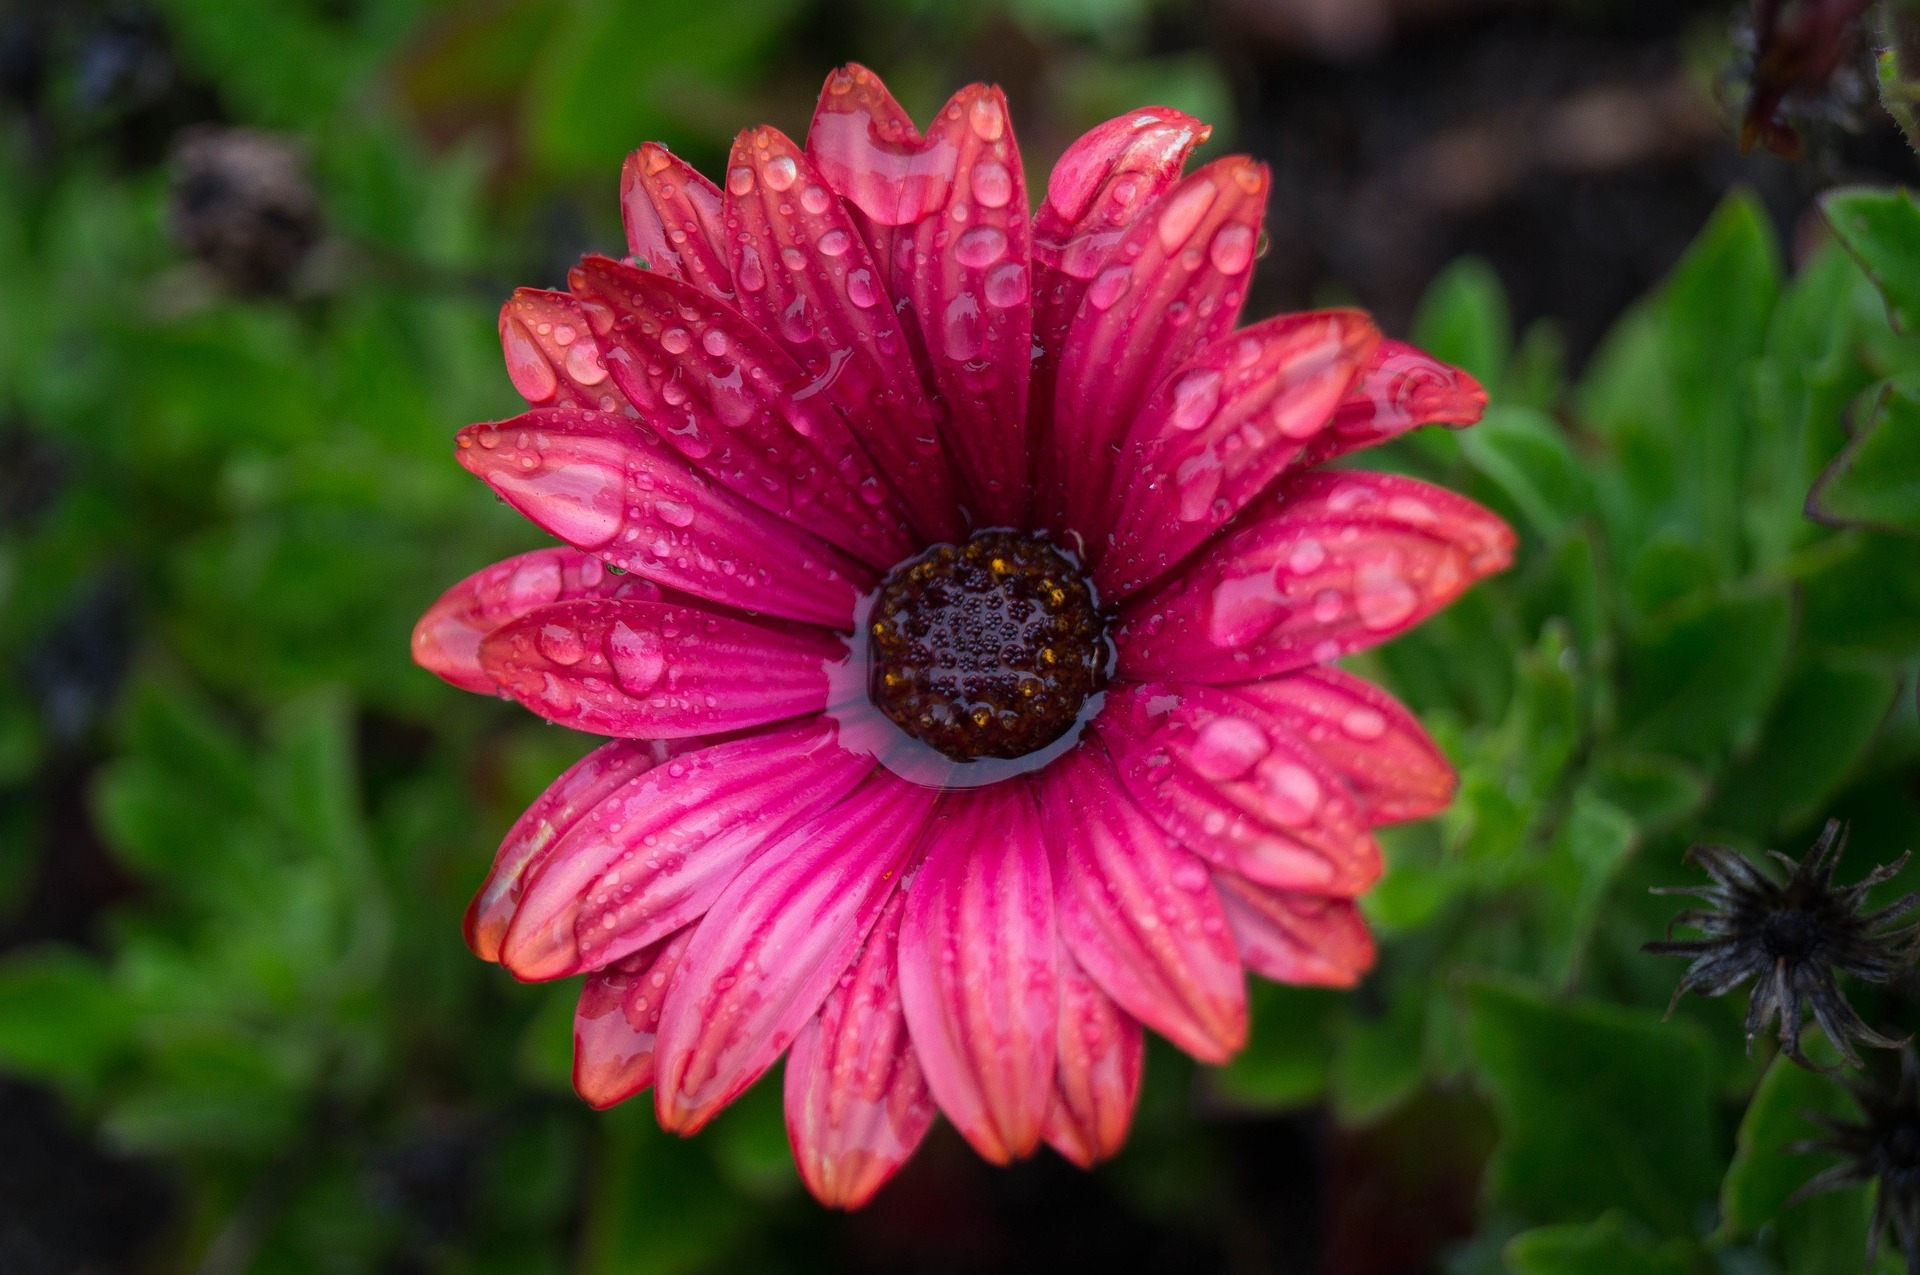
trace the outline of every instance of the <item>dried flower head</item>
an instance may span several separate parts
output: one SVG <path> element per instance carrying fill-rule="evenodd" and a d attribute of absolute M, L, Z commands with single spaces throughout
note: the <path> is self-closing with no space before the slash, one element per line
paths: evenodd
<path fill-rule="evenodd" d="M 1702 940 L 1648 942 L 1643 951 L 1694 958 L 1674 994 L 1673 1004 L 1689 989 L 1714 998 L 1756 978 L 1745 1025 L 1748 1044 L 1778 1014 L 1778 1038 L 1790 1059 L 1812 1068 L 1800 1048 L 1802 1004 L 1850 1065 L 1861 1065 L 1849 1040 L 1889 1049 L 1903 1043 L 1870 1030 L 1838 990 L 1834 973 L 1845 972 L 1873 983 L 1885 983 L 1905 966 L 1909 953 L 1905 942 L 1920 926 L 1885 927 L 1920 904 L 1920 894 L 1910 893 L 1875 913 L 1860 912 L 1867 892 L 1899 873 L 1909 858 L 1905 854 L 1849 887 L 1836 888 L 1831 878 L 1847 837 L 1842 823 L 1829 821 L 1812 851 L 1798 862 L 1776 851 L 1767 852 L 1789 871 L 1787 882 L 1778 885 L 1741 853 L 1724 846 L 1694 846 L 1686 855 L 1713 879 L 1713 885 L 1656 889 L 1654 893 L 1694 895 L 1713 906 L 1682 911 L 1669 926 L 1686 926 L 1710 936 Z"/>
<path fill-rule="evenodd" d="M 1798 1153 L 1829 1152 L 1841 1156 L 1840 1162 L 1815 1175 L 1790 1198 L 1789 1204 L 1816 1194 L 1873 1182 L 1876 1186 L 1874 1217 L 1868 1236 L 1867 1265 L 1872 1269 L 1889 1226 L 1897 1237 L 1910 1274 L 1920 1275 L 1920 1067 L 1911 1048 L 1902 1048 L 1900 1081 L 1890 1094 L 1883 1086 L 1869 1083 L 1846 1084 L 1866 1118 L 1857 1124 L 1810 1112 L 1808 1117 L 1828 1130 L 1830 1137 L 1793 1144 L 1788 1150 Z"/>

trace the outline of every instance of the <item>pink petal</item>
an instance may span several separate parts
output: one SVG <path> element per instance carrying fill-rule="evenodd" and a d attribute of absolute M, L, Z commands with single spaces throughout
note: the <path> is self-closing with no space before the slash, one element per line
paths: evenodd
<path fill-rule="evenodd" d="M 911 228 L 911 293 L 935 384 L 944 402 L 943 435 L 967 484 L 976 525 L 1021 525 L 1028 509 L 1028 467 L 1025 433 L 1032 340 L 1030 227 L 1022 166 L 1004 96 L 996 86 L 972 85 L 956 94 L 931 125 L 926 142 L 930 154 L 949 144 L 956 154 L 954 179 L 945 202 Z"/>
<path fill-rule="evenodd" d="M 1333 768 L 1356 797 L 1369 822 L 1375 826 L 1436 815 L 1450 803 L 1458 780 L 1449 761 L 1413 715 L 1389 693 L 1336 667 L 1309 667 L 1277 678 L 1231 687 L 1232 694 L 1261 708 L 1297 736 L 1307 741 L 1321 760 Z"/>
<path fill-rule="evenodd" d="M 922 382 L 915 371 L 899 319 L 889 301 L 887 286 L 846 206 L 826 186 L 810 160 L 777 129 L 763 128 L 740 134 L 730 159 L 725 215 L 741 311 L 747 319 L 777 338 L 810 379 L 796 397 L 818 397 L 843 412 L 860 442 L 903 498 L 907 514 L 924 540 L 936 542 L 964 539 L 955 492 Z"/>
<path fill-rule="evenodd" d="M 1286 480 L 1169 583 L 1124 605 L 1116 638 L 1119 674 L 1138 681 L 1170 676 L 1197 682 L 1233 682 L 1269 677 L 1376 645 L 1413 628 L 1482 578 L 1511 564 L 1514 534 L 1497 516 L 1463 497 L 1412 479 L 1358 471 L 1309 472 Z"/>
<path fill-rule="evenodd" d="M 835 803 L 871 770 L 871 760 L 838 748 L 832 726 L 818 721 L 693 750 L 632 779 L 603 799 L 564 833 L 526 877 L 521 899 L 499 949 L 501 962 L 518 978 L 529 981 L 558 978 L 602 966 L 652 944 L 702 915 L 744 866 L 786 828 Z"/>
<path fill-rule="evenodd" d="M 494 632 L 482 646 L 482 664 L 504 692 L 543 717 L 584 732 L 634 738 L 676 738 L 729 732 L 822 710 L 827 706 L 828 668 L 847 659 L 845 642 L 812 626 L 761 624 L 683 605 L 632 600 L 588 600 L 545 606 Z"/>
<path fill-rule="evenodd" d="M 501 309 L 499 327 L 508 372 L 517 390 L 534 406 L 572 406 L 611 412 L 632 412 L 624 396 L 611 380 L 602 359 L 600 346 L 576 300 L 568 294 L 523 288 L 517 289 Z"/>
<path fill-rule="evenodd" d="M 1411 429 L 1434 423 L 1458 428 L 1479 421 L 1488 400 L 1485 391 L 1471 375 L 1398 341 L 1382 340 L 1362 380 L 1342 402 L 1328 428 L 1309 442 L 1302 465 L 1315 465 L 1353 451 L 1377 445 Z"/>
<path fill-rule="evenodd" d="M 726 265 L 720 191 L 714 184 L 659 143 L 648 142 L 627 157 L 621 173 L 621 204 L 629 251 L 649 269 L 693 285 L 720 299 L 732 299 L 731 277 Z"/>
<path fill-rule="evenodd" d="M 1043 471 L 1049 475 L 1045 514 L 1056 530 L 1076 532 L 1090 546 L 1104 543 L 1110 516 L 1105 499 L 1113 485 L 1114 453 L 1140 405 L 1165 377 L 1202 347 L 1233 329 L 1245 298 L 1268 187 L 1266 166 L 1236 156 L 1210 163 L 1176 184 L 1126 228 L 1109 264 L 1092 280 L 1071 326 L 1061 356 L 1051 451 Z"/>
<path fill-rule="evenodd" d="M 1201 861 L 1172 843 L 1124 792 L 1106 756 L 1084 747 L 1066 755 L 1043 772 L 1039 798 L 1052 852 L 1054 894 L 1061 936 L 1079 964 L 1124 1010 L 1203 1062 L 1223 1063 L 1245 1043 L 1247 1025 L 1244 982 L 1227 921 Z"/>
<path fill-rule="evenodd" d="M 1054 912 L 1048 863 L 1033 797 L 1024 783 L 1011 782 L 943 797 L 924 862 L 908 894 L 900 941 L 899 977 L 905 1014 L 928 1084 L 941 1109 L 982 1156 L 997 1164 L 1031 1153 L 1040 1140 L 1053 1089 L 1058 1028 Z"/>
<path fill-rule="evenodd" d="M 1126 1139 L 1137 1100 L 1143 1066 L 1144 1043 L 1140 1023 L 1120 1009 L 1078 965 L 1063 942 L 1057 950 L 1060 996 L 1060 1013 L 1055 1092 L 1044 1125 L 1045 1140 L 1066 1158 L 1084 1169 L 1119 1152 Z"/>
<path fill-rule="evenodd" d="M 1241 958 L 1255 972 L 1274 981 L 1291 984 L 1339 987 L 1353 987 L 1375 961 L 1375 943 L 1353 901 L 1271 889 L 1219 870 L 1214 875 L 1219 897 L 1232 926 Z"/>
<path fill-rule="evenodd" d="M 1299 462 L 1304 447 L 1322 431 L 1370 356 L 1379 334 L 1365 315 L 1350 310 L 1280 316 L 1225 337 L 1183 364 L 1155 393 L 1135 421 L 1122 458 L 1115 536 L 1100 552 L 1096 580 L 1105 598 L 1122 598 L 1164 573 L 1261 494 L 1280 473 Z"/>
<path fill-rule="evenodd" d="M 807 152 L 831 186 L 874 224 L 888 227 L 910 225 L 945 205 L 958 154 L 950 138 L 933 144 L 923 140 L 911 120 L 874 73 L 854 62 L 829 74 L 808 133 Z"/>
<path fill-rule="evenodd" d="M 535 410 L 508 421 L 467 426 L 457 436 L 459 461 L 540 528 L 614 566 L 697 597 L 746 610 L 842 628 L 850 627 L 855 600 L 874 583 L 870 571 L 803 531 L 720 488 L 691 467 L 644 424 L 613 415 L 563 408 Z"/>
<path fill-rule="evenodd" d="M 668 753 L 661 745 L 644 741 L 614 740 L 596 749 L 562 774 L 515 822 L 501 844 L 488 877 L 467 910 L 464 928 L 469 947 L 483 960 L 498 961 L 503 938 L 520 902 L 526 877 L 569 830 L 613 792 L 665 760 Z"/>
<path fill-rule="evenodd" d="M 810 1191 L 827 1206 L 853 1210 L 865 1204 L 914 1151 L 934 1120 L 935 1108 L 907 1030 L 896 975 L 897 940 L 905 894 L 896 890 L 868 935 L 859 955 L 792 1043 L 784 1075 L 786 1120 L 795 1160 Z"/>
<path fill-rule="evenodd" d="M 489 633 L 539 607 L 576 598 L 625 597 L 655 601 L 663 596 L 659 586 L 636 576 L 621 576 L 607 570 L 601 560 L 569 548 L 554 547 L 516 556 L 483 569 L 447 590 L 418 621 L 411 637 L 414 662 L 457 687 L 479 693 L 497 694 L 499 687 L 479 663 L 480 644 Z"/>
<path fill-rule="evenodd" d="M 736 494 L 879 568 L 890 567 L 916 545 L 897 496 L 881 478 L 835 408 L 807 391 L 816 385 L 771 337 L 731 308 L 678 281 L 591 255 L 570 273 L 570 285 L 585 301 L 589 318 L 610 345 L 606 357 L 613 378 L 647 422 L 701 471 Z"/>
<path fill-rule="evenodd" d="M 865 938 L 916 853 L 935 795 L 881 771 L 843 801 L 796 828 L 739 874 L 698 927 L 670 994 L 660 1026 L 656 1110 L 663 1128 L 690 1135 L 748 1087 L 779 1057 L 853 962 Z"/>
<path fill-rule="evenodd" d="M 588 975 L 576 1011 L 574 1030 L 575 1054 L 573 1081 L 576 1092 L 595 1109 L 607 1109 L 653 1084 L 656 1037 L 666 989 L 690 942 L 693 927 L 687 927 L 652 945 Z"/>
<path fill-rule="evenodd" d="M 1304 742 L 1252 704 L 1214 688 L 1149 684 L 1113 690 L 1094 727 L 1113 757 L 1121 782 L 1146 813 L 1178 842 L 1212 864 L 1273 886 L 1347 898 L 1361 893 L 1381 875 L 1381 856 L 1361 809 L 1338 775 Z"/>

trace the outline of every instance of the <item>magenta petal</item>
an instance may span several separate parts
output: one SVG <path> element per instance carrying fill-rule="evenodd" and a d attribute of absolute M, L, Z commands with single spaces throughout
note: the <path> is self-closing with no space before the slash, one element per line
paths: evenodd
<path fill-rule="evenodd" d="M 609 347 L 605 356 L 613 378 L 647 423 L 693 464 L 722 486 L 765 510 L 807 530 L 876 567 L 887 568 L 913 550 L 915 542 L 898 499 L 851 434 L 845 419 L 817 393 L 819 381 L 807 375 L 773 339 L 734 309 L 682 282 L 591 255 L 570 273 L 570 284 L 583 301 L 594 327 Z"/>
<path fill-rule="evenodd" d="M 649 269 L 693 285 L 721 299 L 732 299 L 731 278 L 726 265 L 720 191 L 705 177 L 658 143 L 648 142 L 627 157 L 621 176 L 621 204 L 629 251 Z"/>
<path fill-rule="evenodd" d="M 844 629 L 850 627 L 857 596 L 873 585 L 873 575 L 864 567 L 797 528 L 718 487 L 668 447 L 646 425 L 617 416 L 566 409 L 538 409 L 508 421 L 467 426 L 457 435 L 459 461 L 540 528 L 618 568 L 720 604 Z"/>
<path fill-rule="evenodd" d="M 1270 980 L 1289 984 L 1340 987 L 1353 987 L 1375 961 L 1375 943 L 1353 901 L 1271 889 L 1224 872 L 1215 872 L 1215 883 L 1235 936 L 1239 952 L 1247 967 Z"/>
<path fill-rule="evenodd" d="M 847 207 L 826 186 L 810 160 L 777 129 L 763 128 L 740 134 L 730 158 L 725 213 L 740 308 L 745 317 L 777 338 L 810 379 L 796 397 L 819 397 L 843 412 L 860 442 L 903 499 L 906 513 L 925 541 L 938 542 L 965 538 L 954 488 L 923 384 L 915 369 L 900 320 L 889 301 L 887 285 Z"/>
<path fill-rule="evenodd" d="M 663 590 L 648 580 L 609 572 L 600 559 L 569 548 L 555 547 L 523 554 L 486 567 L 450 588 L 421 616 L 412 634 L 412 653 L 416 664 L 457 687 L 483 694 L 499 693 L 494 678 L 480 666 L 480 644 L 491 632 L 541 606 L 579 598 L 628 597 L 643 600 L 659 600 Z"/>
<path fill-rule="evenodd" d="M 1112 755 L 1122 783 L 1149 816 L 1181 844 L 1210 863 L 1271 886 L 1342 897 L 1357 896 L 1376 881 L 1382 869 L 1381 855 L 1362 811 L 1337 774 L 1309 746 L 1255 706 L 1223 691 L 1204 687 L 1147 684 L 1112 691 L 1094 727 Z"/>
<path fill-rule="evenodd" d="M 1030 1153 L 1039 1142 L 1053 1089 L 1058 1022 L 1053 899 L 1048 862 L 1034 799 L 1025 784 L 1014 782 L 944 796 L 924 863 L 909 890 L 900 938 L 899 973 L 904 1011 L 929 1087 L 944 1114 L 984 1158 L 999 1164 Z"/>
<path fill-rule="evenodd" d="M 949 138 L 933 144 L 923 140 L 911 120 L 874 73 L 854 62 L 828 75 L 808 133 L 807 152 L 831 186 L 875 225 L 890 227 L 910 225 L 946 205 L 958 153 Z"/>
<path fill-rule="evenodd" d="M 1203 1062 L 1223 1063 L 1245 1043 L 1247 1024 L 1244 982 L 1227 921 L 1201 861 L 1176 845 L 1128 798 L 1105 755 L 1084 747 L 1059 759 L 1043 773 L 1040 797 L 1052 852 L 1054 892 L 1060 933 L 1080 966 L 1127 1012 Z"/>
<path fill-rule="evenodd" d="M 1413 715 L 1389 693 L 1335 667 L 1310 667 L 1281 677 L 1234 686 L 1232 694 L 1263 709 L 1300 738 L 1307 740 L 1319 758 L 1333 768 L 1354 794 L 1371 825 L 1379 825 L 1431 816 L 1447 808 L 1457 783 L 1452 765 Z"/>
<path fill-rule="evenodd" d="M 920 835 L 935 799 L 932 792 L 876 771 L 864 786 L 786 835 L 735 877 L 699 926 L 671 989 L 660 1027 L 656 1110 L 663 1128 L 692 1134 L 769 1068 L 819 1007 L 850 964 L 919 847 Z"/>
<path fill-rule="evenodd" d="M 1016 526 L 1024 523 L 1028 507 L 1028 462 L 1025 435 L 1032 343 L 1030 222 L 1021 161 L 1003 93 L 996 87 L 975 84 L 957 92 L 927 132 L 930 152 L 951 144 L 956 156 L 955 176 L 946 202 L 912 227 L 910 291 L 934 381 L 944 403 L 943 434 L 969 489 L 975 525 Z"/>
<path fill-rule="evenodd" d="M 609 1108 L 653 1084 L 656 1037 L 666 989 L 685 952 L 693 930 L 689 926 L 652 945 L 588 975 L 577 1006 L 574 1027 L 575 1052 L 573 1082 L 576 1093 L 596 1109 Z"/>
<path fill-rule="evenodd" d="M 565 602 L 538 609 L 490 635 L 481 648 L 482 665 L 504 692 L 545 718 L 588 733 L 648 739 L 721 734 L 822 710 L 828 705 L 828 668 L 847 659 L 844 641 L 812 626 L 762 624 L 683 605 L 629 600 Z"/>
<path fill-rule="evenodd" d="M 1050 453 L 1041 459 L 1047 480 L 1042 517 L 1058 531 L 1077 533 L 1088 546 L 1103 545 L 1111 516 L 1106 497 L 1113 487 L 1114 455 L 1141 404 L 1168 375 L 1195 352 L 1233 329 L 1245 298 L 1268 187 L 1266 167 L 1237 156 L 1208 164 L 1172 187 L 1126 228 L 1111 260 L 1090 283 L 1062 350 Z"/>
<path fill-rule="evenodd" d="M 1361 381 L 1339 406 L 1329 427 L 1309 442 L 1302 464 L 1312 466 L 1359 449 L 1375 446 L 1414 428 L 1435 423 L 1459 428 L 1479 421 L 1488 400 L 1485 391 L 1468 372 L 1439 361 L 1410 345 L 1385 339 L 1379 345 Z"/>
<path fill-rule="evenodd" d="M 897 939 L 905 895 L 896 889 L 868 936 L 857 959 L 793 1041 L 784 1073 L 786 1122 L 796 1162 L 809 1189 L 822 1204 L 850 1210 L 864 1205 L 914 1151 L 932 1124 L 935 1108 L 907 1030 L 896 974 Z"/>
<path fill-rule="evenodd" d="M 487 879 L 471 903 L 465 917 L 465 937 L 471 949 L 484 960 L 499 961 L 502 941 L 521 899 L 527 875 L 568 831 L 609 795 L 666 759 L 666 751 L 661 745 L 644 741 L 615 740 L 600 746 L 565 772 L 517 819 L 502 842 Z"/>
<path fill-rule="evenodd" d="M 1118 600 L 1163 574 L 1260 495 L 1285 469 L 1297 464 L 1307 443 L 1323 430 L 1364 365 L 1379 337 L 1370 320 L 1355 310 L 1280 316 L 1235 333 L 1204 349 L 1174 372 L 1136 417 L 1122 455 L 1113 538 L 1099 551 L 1095 578 L 1103 597 Z"/>
<path fill-rule="evenodd" d="M 570 294 L 523 288 L 517 289 L 501 309 L 499 327 L 507 369 L 517 391 L 533 406 L 571 406 L 611 412 L 632 412 L 622 392 L 613 384 L 602 359 L 600 346 L 576 300 Z"/>
<path fill-rule="evenodd" d="M 1055 1093 L 1044 1124 L 1044 1139 L 1063 1156 L 1084 1169 L 1119 1152 L 1126 1139 L 1138 1096 L 1143 1066 L 1144 1044 L 1140 1023 L 1125 1012 L 1085 973 L 1063 943 L 1057 951 L 1060 1009 Z"/>
<path fill-rule="evenodd" d="M 746 864 L 787 827 L 838 801 L 872 769 L 871 760 L 839 748 L 832 725 L 818 721 L 693 750 L 632 779 L 599 802 L 558 840 L 526 878 L 518 908 L 501 944 L 500 960 L 517 977 L 528 981 L 558 978 L 602 966 L 647 946 L 701 916 Z"/>
<path fill-rule="evenodd" d="M 1202 682 L 1234 682 L 1273 676 L 1373 646 L 1406 632 L 1449 603 L 1480 578 L 1509 566 L 1516 538 L 1500 518 L 1463 497 L 1412 479 L 1358 471 L 1309 472 L 1287 480 L 1167 585 L 1126 603 L 1115 635 L 1120 675 L 1135 680 L 1170 678 Z"/>

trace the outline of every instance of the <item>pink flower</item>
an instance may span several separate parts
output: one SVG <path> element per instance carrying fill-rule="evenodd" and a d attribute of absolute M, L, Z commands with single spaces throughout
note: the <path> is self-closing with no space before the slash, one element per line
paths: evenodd
<path fill-rule="evenodd" d="M 524 980 L 588 974 L 576 1021 L 576 1089 L 602 1107 L 651 1087 L 664 1127 L 692 1134 L 786 1054 L 786 1118 L 802 1176 L 824 1203 L 859 1206 L 910 1156 L 939 1110 L 995 1163 L 1050 1145 L 1084 1166 L 1123 1143 L 1140 1081 L 1143 1025 L 1209 1064 L 1228 1060 L 1247 1036 L 1243 967 L 1281 982 L 1351 986 L 1374 958 L 1355 900 L 1382 871 L 1372 827 L 1438 812 L 1454 789 L 1449 764 L 1403 706 L 1330 662 L 1403 633 L 1511 558 L 1513 535 L 1497 517 L 1454 494 L 1402 477 L 1315 466 L 1426 423 L 1469 424 L 1485 403 L 1473 379 L 1379 333 L 1354 310 L 1286 315 L 1236 330 L 1260 234 L 1267 170 L 1240 156 L 1181 171 L 1208 129 L 1172 109 L 1144 109 L 1096 128 L 1062 156 L 1035 216 L 1001 92 L 964 88 L 921 135 L 873 74 L 855 65 L 829 77 L 804 150 L 768 127 L 740 135 L 719 188 L 654 144 L 628 159 L 621 189 L 632 262 L 587 257 L 562 293 L 518 291 L 499 320 L 510 375 L 532 410 L 460 432 L 458 459 L 563 546 L 527 553 L 463 580 L 429 610 L 414 634 L 417 661 L 458 686 L 510 696 L 550 720 L 613 738 L 557 780 L 509 833 L 467 919 L 470 945 Z"/>

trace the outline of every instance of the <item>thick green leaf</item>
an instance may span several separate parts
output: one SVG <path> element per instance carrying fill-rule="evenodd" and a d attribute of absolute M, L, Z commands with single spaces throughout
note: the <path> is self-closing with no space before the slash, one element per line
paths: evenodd
<path fill-rule="evenodd" d="M 1531 873 L 1544 898 L 1540 975 L 1552 983 L 1569 981 L 1597 921 L 1602 899 L 1619 869 L 1636 844 L 1637 830 L 1632 819 L 1622 810 L 1583 788 L 1576 792 L 1564 822 Z"/>
<path fill-rule="evenodd" d="M 1824 1136 L 1822 1128 L 1807 1117 L 1812 1114 L 1857 1121 L 1861 1116 L 1850 1094 L 1832 1077 L 1797 1066 L 1783 1055 L 1774 1059 L 1748 1104 L 1737 1135 L 1736 1149 L 1720 1191 L 1722 1225 L 1730 1236 L 1747 1236 L 1777 1218 L 1787 1206 L 1790 1197 L 1827 1162 L 1819 1156 L 1789 1153 L 1792 1144 Z"/>
<path fill-rule="evenodd" d="M 1230 1100 L 1261 1109 L 1286 1110 L 1315 1102 L 1326 1088 L 1334 1047 L 1334 1030 L 1342 999 L 1337 993 L 1313 989 L 1286 987 L 1252 979 L 1249 985 L 1251 1032 L 1247 1046 L 1225 1066 L 1212 1074 L 1213 1082 Z"/>
<path fill-rule="evenodd" d="M 1841 456 L 1824 473 L 1808 499 L 1808 511 L 1826 521 L 1843 525 L 1861 525 L 1894 532 L 1920 534 L 1920 401 L 1902 387 L 1892 386 L 1883 393 L 1870 420 Z"/>
<path fill-rule="evenodd" d="M 1689 604 L 1654 624 L 1628 649 L 1620 715 L 1626 741 L 1634 750 L 1670 754 L 1695 762 L 1712 763 L 1752 740 L 1784 676 L 1791 631 L 1791 603 L 1782 592 Z"/>
<path fill-rule="evenodd" d="M 1906 332 L 1920 331 L 1920 213 L 1907 190 L 1854 187 L 1831 191 L 1821 197 L 1820 206 L 1837 238 L 1857 260 L 1882 293 L 1895 324 Z"/>
<path fill-rule="evenodd" d="M 133 1045 L 133 1012 L 111 986 L 106 972 L 97 961 L 65 948 L 49 947 L 15 953 L 0 963 L 0 1069 L 57 1083 L 73 1092 L 85 1095 L 98 1085 L 110 1065 Z"/>
<path fill-rule="evenodd" d="M 717 1261 L 740 1240 L 750 1213 L 746 1202 L 726 1189 L 704 1147 L 661 1131 L 654 1120 L 650 1101 L 645 1096 L 601 1115 L 602 1147 L 590 1201 L 580 1269 L 586 1275 L 669 1275 L 716 1268 Z"/>
<path fill-rule="evenodd" d="M 1621 1212 L 1611 1211 L 1592 1222 L 1535 1228 L 1512 1238 L 1502 1253 L 1510 1275 L 1695 1275 L 1713 1268 L 1697 1247 L 1683 1239 L 1656 1240 Z"/>
<path fill-rule="evenodd" d="M 1562 431 L 1550 417 L 1532 408 L 1494 406 L 1477 426 L 1460 434 L 1462 452 L 1478 471 L 1488 477 L 1537 534 L 1552 541 L 1564 533 L 1570 521 L 1589 511 L 1593 497 L 1582 466 L 1569 449 Z"/>

